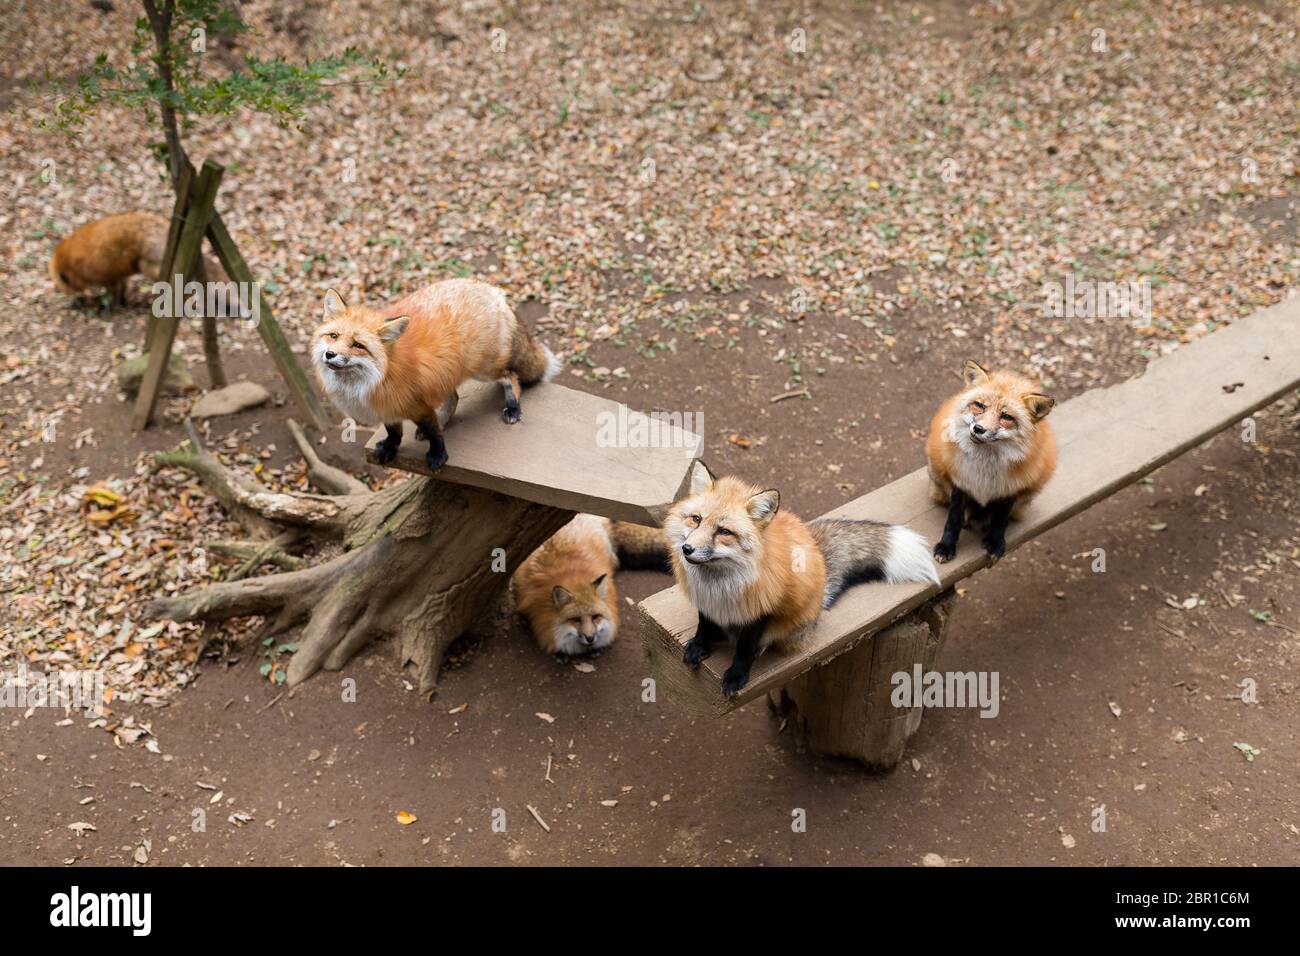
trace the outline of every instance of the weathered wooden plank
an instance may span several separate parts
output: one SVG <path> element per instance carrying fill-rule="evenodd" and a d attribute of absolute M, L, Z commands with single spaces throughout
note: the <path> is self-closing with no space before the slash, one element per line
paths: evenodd
<path fill-rule="evenodd" d="M 1300 297 L 1292 297 L 1151 363 L 1143 375 L 1112 387 L 1093 390 L 1059 406 L 1052 416 L 1060 453 L 1057 474 L 1020 520 L 1011 522 L 1007 536 L 1008 552 L 1094 504 L 1300 386 Z M 649 623 L 644 641 L 661 691 L 691 712 L 721 715 L 779 687 L 809 668 L 828 661 L 948 587 L 989 564 L 978 534 L 964 533 L 956 557 L 940 568 L 941 586 L 875 584 L 853 588 L 821 618 L 812 637 L 797 655 L 766 654 L 755 664 L 749 684 L 734 699 L 723 698 L 719 681 L 731 658 L 722 648 L 693 672 L 681 663 L 682 646 L 694 634 L 697 613 L 675 586 L 651 596 L 637 606 Z M 935 542 L 941 534 L 945 511 L 930 502 L 924 467 L 829 513 L 838 517 L 866 518 L 907 524 Z"/>
<path fill-rule="evenodd" d="M 201 252 L 202 241 L 224 171 L 220 164 L 206 161 L 191 188 L 184 224 L 175 249 L 171 273 L 159 276 L 161 281 L 172 282 L 176 273 L 187 276 L 193 272 Z M 142 379 L 132 416 L 132 428 L 137 431 L 146 427 L 151 419 L 180 320 L 180 316 L 163 316 L 156 320 L 149 331 L 149 361 Z"/>
<path fill-rule="evenodd" d="M 256 285 L 259 306 L 257 330 L 294 398 L 314 426 L 321 431 L 330 430 L 331 421 L 285 337 L 261 288 Z M 228 276 L 232 281 L 253 286 L 254 276 L 218 213 L 214 213 L 207 225 L 207 233 L 213 248 Z"/>
<path fill-rule="evenodd" d="M 407 421 L 398 457 L 388 466 L 420 474 L 431 474 L 443 481 L 475 486 L 570 511 L 590 513 L 654 527 L 687 484 L 691 465 L 701 455 L 703 438 L 670 421 L 658 420 L 602 397 L 548 383 L 524 390 L 522 398 L 523 419 L 509 426 L 500 418 L 504 400 L 499 385 L 474 382 L 461 386 L 458 410 L 444 434 L 449 460 L 436 474 L 424 463 L 427 443 L 416 437 L 414 425 Z M 367 459 L 374 462 L 374 447 L 386 432 L 381 427 L 367 443 Z"/>

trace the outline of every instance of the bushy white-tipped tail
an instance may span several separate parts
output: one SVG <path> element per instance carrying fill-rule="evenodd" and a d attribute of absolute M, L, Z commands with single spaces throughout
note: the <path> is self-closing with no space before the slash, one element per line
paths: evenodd
<path fill-rule="evenodd" d="M 889 533 L 889 546 L 883 562 L 885 578 L 890 583 L 918 582 L 938 585 L 940 581 L 937 567 L 933 559 L 930 546 L 918 532 L 903 526 L 892 526 Z"/>
<path fill-rule="evenodd" d="M 546 369 L 541 379 L 542 382 L 550 382 L 560 373 L 563 368 L 563 363 L 552 351 L 548 346 L 543 343 L 539 343 L 544 353 L 546 360 Z"/>

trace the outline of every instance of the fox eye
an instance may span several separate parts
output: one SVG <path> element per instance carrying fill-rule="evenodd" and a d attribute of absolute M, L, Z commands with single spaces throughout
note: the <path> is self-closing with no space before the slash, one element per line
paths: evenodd
<path fill-rule="evenodd" d="M 331 341 L 338 340 L 339 336 L 338 332 L 331 332 L 326 335 Z"/>
<path fill-rule="evenodd" d="M 988 408 L 985 404 L 974 400 L 971 404 L 978 412 L 983 412 Z"/>
<path fill-rule="evenodd" d="M 596 614 L 592 615 L 592 619 L 593 623 L 599 624 L 602 619 L 602 615 Z"/>
<path fill-rule="evenodd" d="M 1002 414 L 1000 417 L 1000 422 L 1003 423 L 1009 427 L 1016 427 L 1017 423 L 1015 418 L 1008 414 Z"/>
<path fill-rule="evenodd" d="M 691 527 L 699 527 L 702 521 L 702 517 L 698 514 L 688 515 L 687 522 Z"/>
<path fill-rule="evenodd" d="M 733 532 L 728 529 L 724 527 L 717 527 L 716 533 L 721 536 L 733 536 Z"/>
<path fill-rule="evenodd" d="M 353 347 L 358 350 L 362 352 L 368 353 L 369 351 L 367 347 L 363 344 L 359 342 L 353 341 Z"/>

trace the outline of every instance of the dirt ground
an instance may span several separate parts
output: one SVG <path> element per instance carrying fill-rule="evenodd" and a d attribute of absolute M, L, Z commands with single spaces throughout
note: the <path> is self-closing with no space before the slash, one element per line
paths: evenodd
<path fill-rule="evenodd" d="M 898 769 L 881 775 L 806 754 L 759 702 L 719 720 L 687 719 L 668 701 L 642 702 L 642 627 L 629 606 L 618 641 L 586 672 L 539 654 L 521 626 L 461 648 L 429 703 L 401 676 L 391 645 L 373 644 L 340 673 L 322 673 L 289 692 L 258 675 L 262 658 L 237 627 L 214 641 L 186 689 L 113 703 L 113 719 L 148 723 L 154 750 L 53 710 L 0 710 L 0 863 L 52 865 L 357 865 L 434 864 L 919 865 L 931 853 L 954 865 L 1293 865 L 1300 861 L 1300 482 L 1300 402 L 1294 394 L 1259 414 L 1253 444 L 1231 429 L 963 583 L 939 669 L 997 671 L 1003 696 L 996 719 L 972 710 L 930 710 Z M 783 505 L 809 518 L 919 467 L 927 419 L 971 353 L 1048 374 L 1058 399 L 1141 372 L 1145 360 L 1194 331 L 1179 320 L 1142 342 L 1121 320 L 1047 329 L 981 299 L 969 274 L 967 304 L 908 294 L 925 271 L 954 276 L 910 253 L 874 275 L 891 308 L 873 325 L 831 306 L 799 318 L 782 307 L 794 285 L 771 263 L 732 275 L 718 287 L 647 279 L 656 261 L 671 279 L 673 248 L 629 238 L 621 262 L 571 260 L 572 285 L 512 287 L 522 314 L 571 359 L 564 383 L 643 408 L 702 412 L 710 466 L 779 484 Z M 23 200 L 6 253 L 4 351 L 0 517 L 13 555 L 41 517 L 3 509 L 34 483 L 58 490 L 135 475 L 143 454 L 173 447 L 185 436 L 173 401 L 147 433 L 131 434 L 110 370 L 141 339 L 146 305 L 113 311 L 56 297 L 35 273 L 54 235 L 35 224 L 78 211 L 61 200 L 47 208 Z M 1264 253 L 1239 285 L 1224 280 L 1230 259 L 1179 277 L 1178 303 L 1232 315 L 1280 298 L 1294 281 L 1297 198 L 1294 176 L 1268 196 L 1174 197 L 1158 232 L 1167 249 L 1239 234 Z M 276 263 L 291 340 L 298 344 L 328 270 L 309 262 L 295 281 L 285 276 L 285 231 L 308 250 L 338 239 L 276 211 L 295 202 L 266 173 L 264 156 L 252 156 L 237 197 L 279 219 L 274 237 L 250 236 L 249 261 Z M 1070 16 L 1029 6 L 930 3 L 886 22 L 885 37 L 942 40 L 946 56 L 975 55 L 989 34 L 1061 30 Z M 251 335 L 227 336 L 228 372 L 266 384 L 276 402 L 212 425 L 269 470 L 295 467 L 286 390 Z M 0 668 L 11 669 L 34 624 L 16 613 L 46 581 L 3 577 L 2 637 L 16 642 Z M 522 268 L 506 242 L 479 234 L 452 252 L 477 271 Z M 654 313 L 636 333 L 595 334 L 607 305 L 611 314 Z M 638 571 L 619 581 L 629 604 L 668 584 L 665 577 Z M 221 527 L 219 507 L 194 501 L 191 547 Z M 94 441 L 39 443 L 35 426 L 55 408 L 61 435 L 93 434 Z M 322 454 L 362 475 L 359 448 L 330 437 Z M 206 385 L 194 329 L 182 338 L 200 385 Z M 165 479 L 144 471 L 132 495 L 160 494 Z M 435 109 L 424 90 L 402 107 L 407 118 Z M 443 274 L 403 264 L 399 285 Z M 806 385 L 811 396 L 771 403 L 772 396 Z M 42 322 L 37 343 L 23 329 L 27 312 Z M 857 18 L 856 5 L 833 4 L 830 17 Z M 73 637 L 52 625 L 41 649 Z M 1113 224 L 1097 191 L 1099 233 Z M 1240 700 L 1244 680 L 1257 685 L 1257 703 Z M 377 297 L 388 288 L 372 275 L 361 284 Z M 549 145 L 546 165 L 563 162 L 564 146 Z M 1107 553 L 1105 574 L 1091 570 L 1096 548 Z M 356 114 L 345 112 L 330 132 L 341 136 Z M 806 811 L 806 831 L 791 830 L 794 811 Z M 428 214 L 446 230 L 454 212 Z M 373 204 L 406 202 L 380 190 Z M 560 242 L 545 254 L 570 263 Z M 1187 42 L 1208 44 L 1212 24 Z"/>

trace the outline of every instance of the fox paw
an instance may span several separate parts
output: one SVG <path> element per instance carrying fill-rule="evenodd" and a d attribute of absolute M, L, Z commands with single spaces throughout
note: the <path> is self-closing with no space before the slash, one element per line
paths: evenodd
<path fill-rule="evenodd" d="M 933 551 L 933 555 L 938 563 L 945 563 L 950 560 L 955 556 L 956 548 L 956 544 L 942 540 L 935 545 Z"/>
<path fill-rule="evenodd" d="M 1005 538 L 1001 536 L 986 535 L 983 540 L 984 548 L 993 562 L 997 561 L 1005 554 L 1006 546 Z"/>
<path fill-rule="evenodd" d="M 683 657 L 683 662 L 689 666 L 693 667 L 697 666 L 705 659 L 710 656 L 711 650 L 710 646 L 705 642 L 693 639 L 685 646 Z"/>
<path fill-rule="evenodd" d="M 749 680 L 748 668 L 742 671 L 732 666 L 724 673 L 721 685 L 722 690 L 725 696 L 730 697 L 735 696 L 745 687 Z"/>
<path fill-rule="evenodd" d="M 446 463 L 448 459 L 448 454 L 444 449 L 439 455 L 431 451 L 426 453 L 425 459 L 428 466 L 431 470 L 436 471 L 442 468 Z"/>
<path fill-rule="evenodd" d="M 380 441 L 375 448 L 375 458 L 379 464 L 386 465 L 395 459 L 399 445 L 395 444 L 391 444 L 386 441 Z"/>
<path fill-rule="evenodd" d="M 514 424 L 520 421 L 522 416 L 522 412 L 520 406 L 517 405 L 513 406 L 506 406 L 502 412 L 502 418 L 508 424 Z"/>

